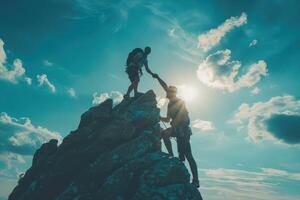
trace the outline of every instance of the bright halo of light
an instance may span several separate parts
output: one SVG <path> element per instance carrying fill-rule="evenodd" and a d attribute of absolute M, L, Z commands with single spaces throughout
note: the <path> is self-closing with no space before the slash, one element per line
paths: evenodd
<path fill-rule="evenodd" d="M 199 94 L 197 88 L 193 87 L 194 86 L 184 85 L 180 85 L 182 86 L 178 86 L 178 96 L 184 100 L 190 102 L 194 100 L 198 97 Z"/>

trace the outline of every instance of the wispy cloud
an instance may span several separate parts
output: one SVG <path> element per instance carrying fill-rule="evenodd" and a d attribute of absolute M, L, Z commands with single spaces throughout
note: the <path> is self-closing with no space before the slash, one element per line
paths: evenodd
<path fill-rule="evenodd" d="M 240 17 L 232 17 L 228 19 L 216 28 L 212 29 L 205 33 L 198 36 L 198 47 L 205 51 L 207 51 L 211 49 L 213 47 L 217 45 L 226 34 L 227 33 L 236 27 L 242 26 L 243 25 L 247 23 L 247 17 L 246 13 L 242 13 Z"/>
<path fill-rule="evenodd" d="M 249 45 L 249 47 L 252 47 L 256 45 L 258 41 L 255 39 L 254 40 L 253 39 Z"/>
<path fill-rule="evenodd" d="M 40 74 L 42 75 L 37 75 L 38 86 L 40 87 L 43 86 L 49 87 L 47 88 L 53 93 L 57 92 L 56 91 L 56 88 L 49 80 L 46 74 Z"/>
<path fill-rule="evenodd" d="M 261 90 L 257 87 L 256 87 L 251 90 L 251 94 L 255 95 L 259 94 Z"/>
<path fill-rule="evenodd" d="M 113 91 L 109 93 L 102 93 L 98 94 L 97 92 L 93 93 L 93 97 L 92 104 L 95 105 L 99 104 L 110 98 L 111 99 L 113 100 L 113 104 L 115 105 L 119 103 L 123 100 L 123 94 L 118 91 Z"/>
<path fill-rule="evenodd" d="M 279 96 L 273 97 L 269 100 L 265 102 L 258 102 L 251 105 L 245 103 L 240 105 L 239 109 L 235 112 L 234 121 L 243 127 L 246 127 L 248 131 L 248 135 L 250 140 L 255 142 L 259 142 L 265 140 L 269 140 L 274 141 L 277 143 L 300 144 L 300 135 L 298 134 L 300 131 L 300 101 L 291 96 L 285 95 L 287 96 Z"/>
<path fill-rule="evenodd" d="M 115 1 L 105 0 L 100 1 L 94 0 L 76 0 L 76 7 L 82 14 L 82 16 L 73 17 L 70 19 L 83 19 L 87 17 L 93 17 L 98 18 L 99 22 L 108 25 L 108 27 L 113 27 L 113 32 L 117 32 L 123 28 L 126 25 L 131 8 L 132 9 L 141 3 L 141 1 L 139 0 L 125 1 L 127 0 L 119 0 Z"/>
<path fill-rule="evenodd" d="M 251 87 L 260 81 L 262 77 L 267 76 L 267 64 L 262 60 L 249 66 L 247 71 L 243 74 L 239 75 L 241 67 L 241 61 L 231 61 L 231 52 L 228 48 L 224 50 L 221 50 L 207 56 L 199 66 L 197 71 L 197 75 L 200 81 L 204 84 L 211 87 L 223 90 L 226 90 L 230 92 L 233 92 L 245 87 Z"/>
<path fill-rule="evenodd" d="M 26 71 L 21 60 L 17 58 L 15 59 L 14 60 L 12 64 L 7 63 L 7 57 L 4 48 L 4 43 L 2 39 L 0 37 L 0 79 L 8 81 L 14 84 L 18 83 L 21 80 L 25 80 L 28 85 L 31 85 L 29 81 L 27 81 L 31 78 L 26 77 L 25 73 Z"/>
<path fill-rule="evenodd" d="M 67 91 L 70 96 L 71 97 L 75 98 L 76 96 L 76 92 L 74 88 L 69 88 Z"/>
<path fill-rule="evenodd" d="M 149 9 L 151 13 L 165 22 L 165 26 L 162 27 L 166 30 L 167 34 L 174 43 L 178 45 L 180 49 L 187 53 L 196 56 L 194 55 L 199 55 L 199 51 L 197 47 L 197 37 L 195 36 L 191 33 L 185 30 L 182 26 L 179 20 L 170 13 L 161 8 L 161 6 L 162 5 L 153 3 L 145 6 L 145 7 Z"/>
<path fill-rule="evenodd" d="M 283 184 L 289 181 L 298 181 L 298 179 L 295 180 L 293 177 L 298 176 L 298 173 L 291 173 L 287 171 L 283 170 L 267 168 L 263 168 L 256 171 L 250 171 L 238 169 L 216 168 L 218 169 L 199 169 L 202 177 L 202 193 L 207 194 L 210 198 L 217 199 L 242 199 L 249 200 L 254 198 L 262 200 L 277 199 L 291 199 L 295 200 L 298 198 L 296 196 L 292 196 L 285 192 L 277 193 L 279 185 Z M 274 184 L 275 181 L 278 184 Z"/>
<path fill-rule="evenodd" d="M 200 129 L 202 131 L 210 131 L 215 130 L 215 128 L 212 122 L 210 121 L 208 121 L 197 119 L 193 121 L 193 123 L 192 127 L 198 129 Z"/>
<path fill-rule="evenodd" d="M 28 85 L 32 85 L 32 78 L 26 77 L 25 76 L 25 80 Z"/>
<path fill-rule="evenodd" d="M 45 66 L 49 67 L 53 66 L 53 63 L 48 60 L 44 60 L 43 63 Z"/>

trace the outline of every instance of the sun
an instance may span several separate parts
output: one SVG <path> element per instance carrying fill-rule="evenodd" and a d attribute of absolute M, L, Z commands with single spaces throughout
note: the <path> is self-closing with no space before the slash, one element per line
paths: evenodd
<path fill-rule="evenodd" d="M 180 85 L 182 86 L 178 86 L 178 96 L 184 100 L 188 102 L 192 102 L 194 100 L 198 97 L 199 93 L 197 89 L 197 88 L 194 87 L 190 85 Z"/>

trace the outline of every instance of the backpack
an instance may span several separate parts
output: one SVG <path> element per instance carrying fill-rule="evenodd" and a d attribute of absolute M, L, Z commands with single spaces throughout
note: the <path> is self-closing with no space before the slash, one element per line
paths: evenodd
<path fill-rule="evenodd" d="M 135 62 L 133 60 L 136 54 L 137 55 L 139 53 L 144 53 L 144 51 L 140 48 L 136 48 L 132 50 L 128 55 L 128 57 L 126 62 L 126 66 L 129 66 L 130 63 Z"/>

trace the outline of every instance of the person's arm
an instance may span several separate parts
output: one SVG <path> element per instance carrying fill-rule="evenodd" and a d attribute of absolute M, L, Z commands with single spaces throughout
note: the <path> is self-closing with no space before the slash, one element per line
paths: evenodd
<path fill-rule="evenodd" d="M 158 80 L 160 84 L 167 93 L 168 89 L 168 85 L 156 74 L 154 74 L 153 77 L 156 78 L 158 79 L 156 80 Z"/>
<path fill-rule="evenodd" d="M 146 61 L 144 65 L 146 70 L 150 75 L 154 76 L 154 73 L 149 69 L 148 62 L 147 63 Z"/>

